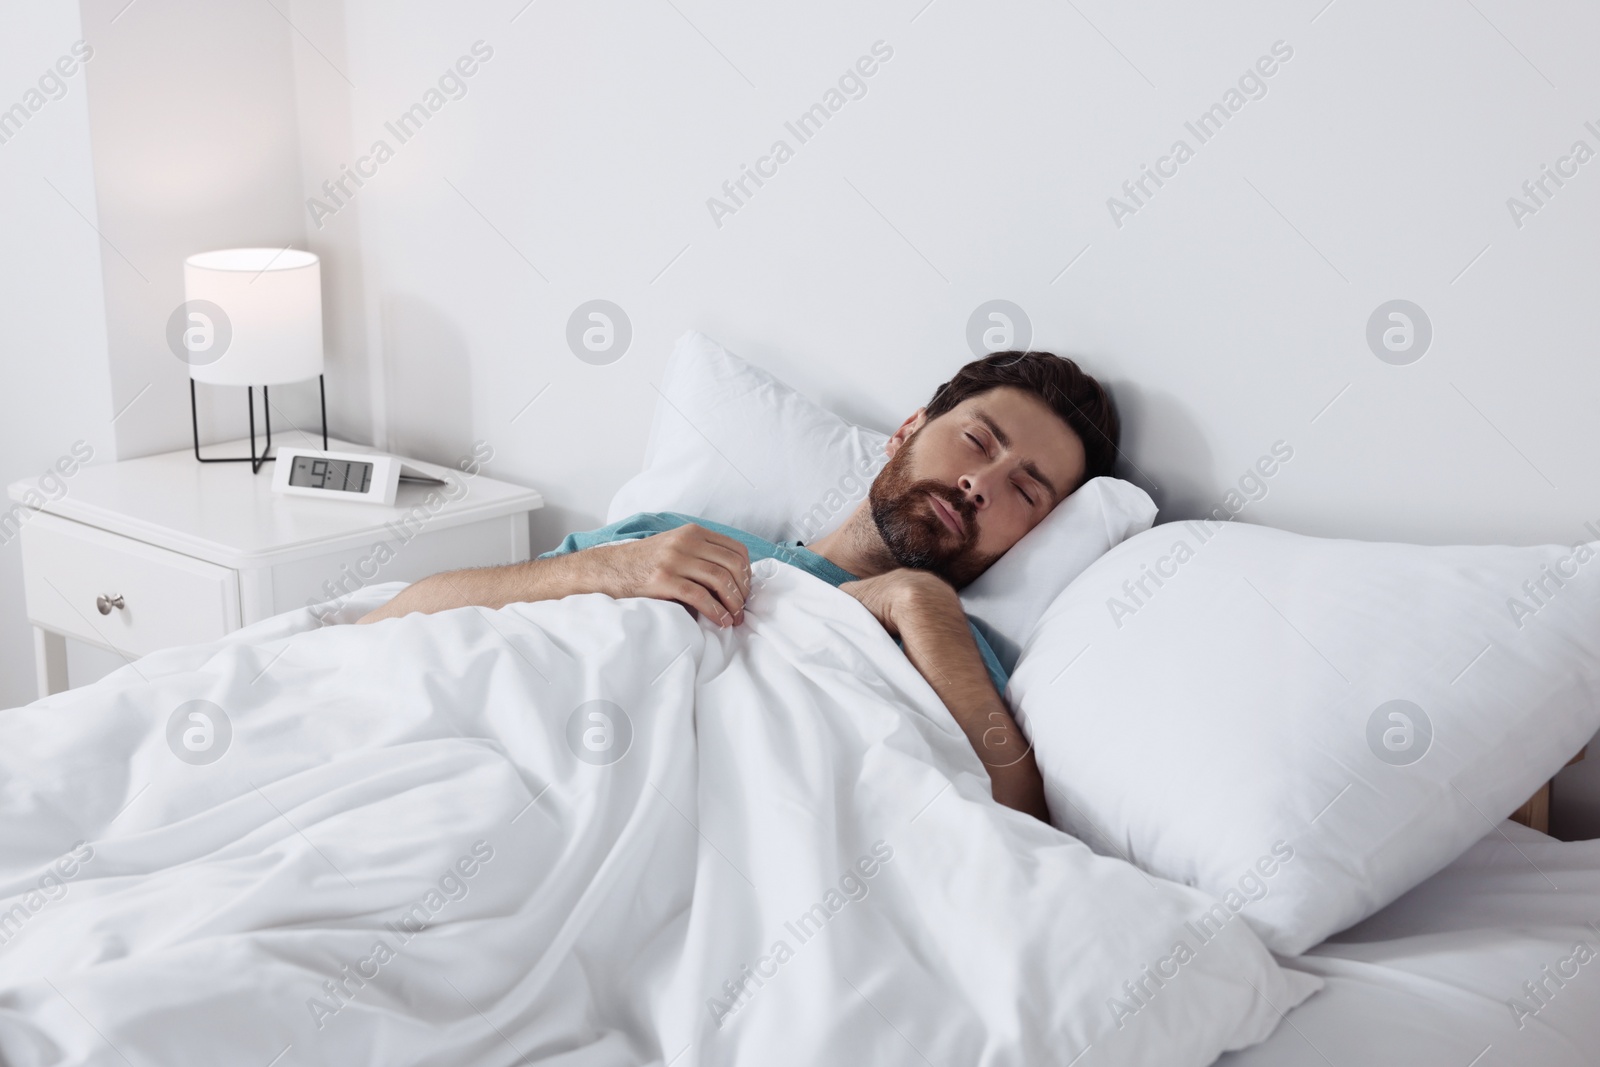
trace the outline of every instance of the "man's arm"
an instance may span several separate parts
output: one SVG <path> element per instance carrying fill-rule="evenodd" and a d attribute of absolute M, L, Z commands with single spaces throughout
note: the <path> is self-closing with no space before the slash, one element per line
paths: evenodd
<path fill-rule="evenodd" d="M 906 655 L 952 714 L 990 774 L 993 797 L 1000 803 L 1049 822 L 1043 782 L 1030 746 L 990 678 L 954 588 L 930 572 L 902 568 L 880 576 L 840 586 L 869 608 L 890 634 L 900 638 Z"/>
<path fill-rule="evenodd" d="M 605 545 L 522 563 L 436 574 L 412 584 L 384 605 L 358 620 L 362 624 L 417 612 L 432 613 L 475 604 L 496 610 L 511 603 L 557 599 L 579 593 L 603 593 L 614 598 L 647 597 L 678 602 L 724 626 L 740 624 L 751 581 L 748 551 L 742 543 L 694 524 L 688 524 L 631 542 Z"/>

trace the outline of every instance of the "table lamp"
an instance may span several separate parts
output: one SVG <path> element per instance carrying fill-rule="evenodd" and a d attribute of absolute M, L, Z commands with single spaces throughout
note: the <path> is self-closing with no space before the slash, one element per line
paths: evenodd
<path fill-rule="evenodd" d="M 189 256 L 184 262 L 185 304 L 181 316 L 174 316 L 174 346 L 189 365 L 192 422 L 195 458 L 202 463 L 251 462 L 253 474 L 272 456 L 269 387 L 318 377 L 324 451 L 327 438 L 319 256 L 297 249 L 241 248 L 204 252 Z M 247 387 L 251 453 L 249 457 L 201 457 L 196 400 L 196 383 Z M 253 392 L 256 385 L 262 387 L 266 435 L 265 447 L 257 458 Z"/>

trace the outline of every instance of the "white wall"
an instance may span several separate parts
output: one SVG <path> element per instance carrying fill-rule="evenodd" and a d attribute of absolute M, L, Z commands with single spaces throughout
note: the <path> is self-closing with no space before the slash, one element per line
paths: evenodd
<path fill-rule="evenodd" d="M 127 411 L 116 423 L 117 455 L 128 458 L 188 447 L 192 442 L 187 367 L 168 347 L 168 319 L 184 298 L 182 260 L 195 252 L 227 247 L 304 245 L 305 230 L 298 207 L 299 142 L 290 23 L 269 4 L 222 5 L 201 0 L 162 0 L 129 4 L 126 0 L 81 0 L 85 30 L 97 51 L 89 70 L 89 108 L 101 226 L 118 251 L 103 256 L 113 403 Z M 244 436 L 248 428 L 244 390 L 201 387 L 202 442 Z M 319 422 L 315 383 L 281 387 L 271 394 L 275 434 Z"/>
<path fill-rule="evenodd" d="M 500 472 L 541 486 L 553 504 L 542 539 L 600 518 L 610 493 L 638 464 L 660 367 L 676 334 L 696 325 L 862 420 L 890 427 L 966 358 L 966 318 L 982 300 L 1006 297 L 1028 311 L 1036 345 L 1076 355 L 1114 382 L 1128 421 L 1129 468 L 1175 516 L 1207 509 L 1274 440 L 1290 441 L 1296 456 L 1245 517 L 1306 532 L 1429 542 L 1571 541 L 1600 510 L 1600 485 L 1580 440 L 1600 379 L 1594 359 L 1600 161 L 1586 168 L 1518 230 L 1505 200 L 1581 136 L 1600 81 L 1582 43 L 1600 31 L 1592 6 L 1457 5 L 1236 4 L 1223 11 L 1168 4 L 1157 19 L 1117 4 L 910 2 L 879 11 L 837 1 L 786 14 L 727 3 L 532 4 L 444 10 L 433 4 L 344 0 L 351 161 L 479 38 L 496 50 L 461 100 L 449 102 L 311 241 L 350 242 L 378 309 L 392 443 L 444 460 L 475 435 L 497 442 Z M 563 343 L 567 315 L 594 296 L 616 300 L 633 319 L 633 348 L 614 366 L 586 366 Z M 1410 367 L 1381 363 L 1364 341 L 1369 313 L 1396 296 L 1421 304 L 1434 324 L 1432 349 Z M 879 39 L 895 54 L 812 142 L 800 146 L 783 128 Z M 1209 144 L 1184 128 L 1280 39 L 1294 54 Z M 719 229 L 705 201 L 780 136 L 797 145 L 794 158 Z M 1119 229 L 1106 201 L 1183 136 L 1195 156 Z"/>
<path fill-rule="evenodd" d="M 96 233 L 97 209 L 90 150 L 85 69 L 74 61 L 63 66 L 74 74 L 51 82 L 31 102 L 26 94 L 64 57 L 73 59 L 72 46 L 84 37 L 75 4 L 4 5 L 0 14 L 0 109 L 37 104 L 19 130 L 0 126 L 0 202 L 6 205 L 0 251 L 0 314 L 4 387 L 0 389 L 0 487 L 22 478 L 39 476 L 81 440 L 94 450 L 96 459 L 111 459 L 114 411 L 107 385 L 106 325 L 100 275 L 101 239 Z M 26 703 L 36 697 L 31 633 L 24 613 L 19 539 L 0 528 L 0 708 Z M 71 492 L 70 477 L 61 491 Z"/>

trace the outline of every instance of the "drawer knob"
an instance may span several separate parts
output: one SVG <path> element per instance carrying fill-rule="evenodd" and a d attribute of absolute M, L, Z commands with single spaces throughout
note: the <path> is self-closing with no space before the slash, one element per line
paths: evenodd
<path fill-rule="evenodd" d="M 123 596 L 119 594 L 114 596 L 97 596 L 96 601 L 96 606 L 100 614 L 108 616 L 113 609 L 123 609 L 125 605 Z"/>

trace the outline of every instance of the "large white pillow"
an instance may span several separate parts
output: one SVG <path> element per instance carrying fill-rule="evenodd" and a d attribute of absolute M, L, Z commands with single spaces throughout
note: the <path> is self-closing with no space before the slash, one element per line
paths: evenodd
<path fill-rule="evenodd" d="M 839 527 L 865 495 L 884 462 L 887 435 L 850 423 L 694 330 L 679 338 L 665 368 L 642 471 L 618 489 L 607 511 L 608 524 L 640 512 L 673 511 L 718 521 L 771 540 L 813 541 Z M 1116 478 L 1101 477 L 1084 484 L 962 594 L 968 612 L 1009 671 L 1024 638 L 1047 606 L 1085 566 L 1132 533 L 1149 528 L 1157 509 L 1142 489 Z"/>
<path fill-rule="evenodd" d="M 1593 547 L 1434 547 L 1318 539 L 1239 523 L 1166 524 L 1132 538 L 1093 564 L 1054 602 L 1027 641 L 1008 691 L 1045 776 L 1053 821 L 1093 847 L 1236 904 L 1273 951 L 1295 955 L 1380 909 L 1460 855 L 1553 775 L 1600 728 L 1600 566 Z"/>

